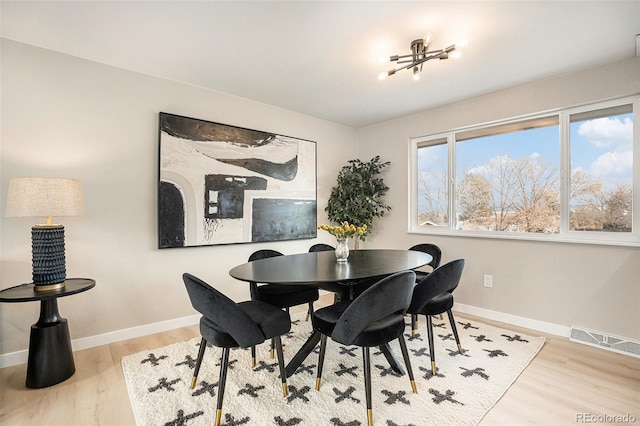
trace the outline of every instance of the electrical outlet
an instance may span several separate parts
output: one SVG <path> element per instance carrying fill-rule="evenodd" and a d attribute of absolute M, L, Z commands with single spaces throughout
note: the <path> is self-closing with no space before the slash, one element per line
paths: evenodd
<path fill-rule="evenodd" d="M 492 288 L 492 285 L 493 277 L 494 276 L 485 274 L 484 277 L 484 287 L 491 288 Z"/>

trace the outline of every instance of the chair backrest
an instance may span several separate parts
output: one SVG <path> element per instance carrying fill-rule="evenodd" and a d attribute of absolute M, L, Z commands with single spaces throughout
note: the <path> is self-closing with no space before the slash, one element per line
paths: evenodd
<path fill-rule="evenodd" d="M 320 243 L 312 245 L 309 249 L 309 252 L 331 251 L 335 251 L 335 247 L 332 246 L 327 244 L 321 243 Z"/>
<path fill-rule="evenodd" d="M 421 243 L 413 246 L 408 250 L 419 251 L 432 255 L 432 261 L 427 264 L 435 269 L 440 266 L 442 254 L 441 249 L 437 245 L 429 243 Z"/>
<path fill-rule="evenodd" d="M 225 332 L 231 335 L 236 342 L 242 347 L 246 347 L 254 345 L 264 340 L 264 335 L 256 324 L 245 311 L 240 308 L 236 303 L 223 294 L 200 279 L 188 273 L 184 273 L 183 278 L 192 306 L 209 320 L 217 325 L 221 331 Z"/>
<path fill-rule="evenodd" d="M 256 251 L 251 254 L 248 260 L 249 262 L 279 256 L 284 256 L 281 252 L 275 250 L 267 249 L 262 249 Z M 250 294 L 252 299 L 255 300 L 257 297 L 257 291 L 258 283 L 252 281 L 249 282 L 250 288 Z"/>
<path fill-rule="evenodd" d="M 424 305 L 436 296 L 445 292 L 452 292 L 458 286 L 465 264 L 465 259 L 458 259 L 450 262 L 437 268 L 415 286 L 409 311 L 414 312 L 420 311 Z"/>
<path fill-rule="evenodd" d="M 261 249 L 263 250 L 258 250 L 252 253 L 249 258 L 248 261 L 253 261 L 267 258 L 279 256 L 283 256 L 283 254 L 282 253 L 275 250 L 265 249 Z"/>
<path fill-rule="evenodd" d="M 415 281 L 415 273 L 411 271 L 402 271 L 384 278 L 374 284 L 354 299 L 341 316 L 334 329 L 331 338 L 340 343 L 350 345 L 363 330 L 372 323 L 393 314 L 403 315 L 409 306 Z"/>

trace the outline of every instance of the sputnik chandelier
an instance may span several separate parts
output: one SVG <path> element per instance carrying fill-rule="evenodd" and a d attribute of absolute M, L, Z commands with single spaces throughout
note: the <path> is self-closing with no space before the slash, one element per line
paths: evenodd
<path fill-rule="evenodd" d="M 393 75 L 397 72 L 406 69 L 412 69 L 413 73 L 413 80 L 418 81 L 423 64 L 428 61 L 434 59 L 444 60 L 449 58 L 456 59 L 462 55 L 458 50 L 466 44 L 466 41 L 451 45 L 443 49 L 433 50 L 429 50 L 431 39 L 431 33 L 424 37 L 426 38 L 413 40 L 410 46 L 411 50 L 411 54 L 401 55 L 394 55 L 389 58 L 390 62 L 395 63 L 402 66 L 379 74 L 378 78 L 381 80 Z"/>

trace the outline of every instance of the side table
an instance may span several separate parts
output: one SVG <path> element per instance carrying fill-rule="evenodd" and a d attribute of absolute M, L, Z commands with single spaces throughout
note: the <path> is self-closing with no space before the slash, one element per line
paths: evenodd
<path fill-rule="evenodd" d="M 37 291 L 32 283 L 18 285 L 0 291 L 0 302 L 12 303 L 37 301 L 41 301 L 39 321 L 31 326 L 26 379 L 26 386 L 30 388 L 41 388 L 54 385 L 67 379 L 75 373 L 75 367 L 67 319 L 60 317 L 58 310 L 57 299 L 89 290 L 95 286 L 95 280 L 84 278 L 70 278 L 65 280 L 63 288 L 46 291 Z"/>

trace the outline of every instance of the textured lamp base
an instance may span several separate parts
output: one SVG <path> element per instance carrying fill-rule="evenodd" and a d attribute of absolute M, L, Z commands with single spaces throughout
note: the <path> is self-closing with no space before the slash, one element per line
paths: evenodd
<path fill-rule="evenodd" d="M 45 291 L 63 288 L 66 277 L 65 250 L 64 226 L 60 225 L 37 225 L 32 228 L 32 278 L 37 291 Z"/>

